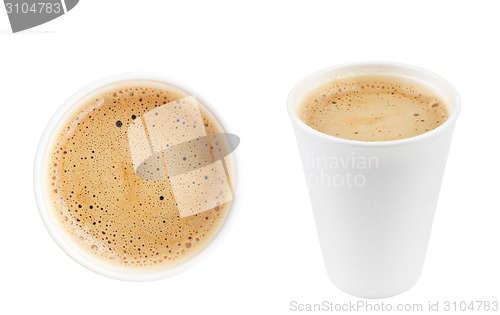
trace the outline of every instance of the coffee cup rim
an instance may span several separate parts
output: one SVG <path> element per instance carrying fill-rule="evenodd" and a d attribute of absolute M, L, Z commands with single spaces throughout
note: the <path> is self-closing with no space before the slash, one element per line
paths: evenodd
<path fill-rule="evenodd" d="M 312 134 L 326 141 L 341 143 L 353 146 L 375 148 L 382 148 L 390 146 L 397 146 L 410 144 L 434 137 L 439 134 L 444 130 L 454 126 L 461 110 L 461 103 L 459 95 L 457 91 L 451 83 L 439 75 L 426 69 L 420 67 L 402 63 L 382 61 L 362 61 L 339 64 L 313 73 L 307 76 L 294 85 L 288 96 L 287 103 L 287 112 L 293 124 L 304 132 Z M 380 69 L 381 73 L 410 78 L 419 81 L 440 94 L 447 93 L 453 105 L 452 113 L 444 123 L 432 130 L 419 135 L 403 139 L 384 141 L 368 141 L 352 140 L 329 135 L 316 130 L 309 126 L 300 119 L 297 114 L 297 110 L 298 104 L 296 100 L 297 94 L 304 89 L 306 85 L 324 81 L 326 77 L 334 75 L 339 75 Z M 433 84 L 428 82 L 433 80 Z"/>
<path fill-rule="evenodd" d="M 227 235 L 233 224 L 239 211 L 243 194 L 242 166 L 237 150 L 232 152 L 231 157 L 233 173 L 232 178 L 235 199 L 233 199 L 227 216 L 214 237 L 200 252 L 175 266 L 164 269 L 159 268 L 146 272 L 131 271 L 105 262 L 85 253 L 62 229 L 57 227 L 55 220 L 51 214 L 49 200 L 44 191 L 43 170 L 49 147 L 62 122 L 76 109 L 81 105 L 81 99 L 105 86 L 123 81 L 146 80 L 161 82 L 176 88 L 189 95 L 193 95 L 200 101 L 200 105 L 218 126 L 222 132 L 227 132 L 227 124 L 215 109 L 206 103 L 203 98 L 196 94 L 184 84 L 160 74 L 153 72 L 135 71 L 137 72 L 127 72 L 110 75 L 97 80 L 81 88 L 66 100 L 56 111 L 50 119 L 42 134 L 37 148 L 33 172 L 35 197 L 40 216 L 49 234 L 60 248 L 72 259 L 84 267 L 101 275 L 118 280 L 135 281 L 144 281 L 159 280 L 179 274 L 195 266 L 211 254 Z"/>

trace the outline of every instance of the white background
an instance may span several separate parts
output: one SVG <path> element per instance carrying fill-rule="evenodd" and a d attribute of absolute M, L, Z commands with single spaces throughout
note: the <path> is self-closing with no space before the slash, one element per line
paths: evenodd
<path fill-rule="evenodd" d="M 330 283 L 324 269 L 295 140 L 285 107 L 288 92 L 301 78 L 320 69 L 344 62 L 374 60 L 403 62 L 423 67 L 442 75 L 455 85 L 462 97 L 463 109 L 454 136 L 423 273 L 418 283 L 408 292 L 382 301 L 386 303 L 423 303 L 425 310 L 428 301 L 500 300 L 499 155 L 500 82 L 499 7 L 495 1 L 220 1 L 84 0 L 67 15 L 23 33 L 12 34 L 4 8 L 0 6 L 0 40 L 1 164 L 4 169 L 1 182 L 0 314 L 51 314 L 108 313 L 119 314 L 288 314 L 292 299 L 302 303 L 349 303 L 359 300 L 341 292 Z M 188 85 L 220 113 L 231 131 L 241 136 L 240 156 L 245 162 L 245 198 L 236 222 L 228 236 L 212 255 L 194 268 L 173 278 L 147 283 L 132 283 L 108 279 L 86 270 L 64 254 L 49 236 L 39 217 L 32 188 L 32 169 L 37 143 L 46 124 L 63 101 L 83 86 L 106 75 L 135 70 L 158 72 Z"/>

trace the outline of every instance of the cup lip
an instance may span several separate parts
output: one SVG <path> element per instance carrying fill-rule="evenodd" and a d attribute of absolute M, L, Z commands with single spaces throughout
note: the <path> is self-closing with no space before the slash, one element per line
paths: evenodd
<path fill-rule="evenodd" d="M 301 80 L 293 87 L 288 96 L 287 103 L 287 108 L 288 114 L 293 124 L 304 132 L 312 134 L 326 141 L 340 143 L 355 146 L 371 148 L 381 148 L 389 146 L 399 146 L 422 141 L 426 139 L 434 137 L 445 129 L 452 128 L 456 122 L 461 110 L 461 103 L 459 95 L 457 91 L 451 83 L 439 75 L 426 69 L 420 67 L 402 63 L 383 61 L 363 61 L 359 62 L 353 62 L 340 64 L 312 73 Z M 454 106 L 453 112 L 445 122 L 436 128 L 425 133 L 412 137 L 398 140 L 380 141 L 365 141 L 345 139 L 329 135 L 316 130 L 309 126 L 300 119 L 296 113 L 294 99 L 297 92 L 301 90 L 304 84 L 314 81 L 317 81 L 319 77 L 329 73 L 336 73 L 341 74 L 343 70 L 345 73 L 354 72 L 352 68 L 368 68 L 372 67 L 391 70 L 396 76 L 400 73 L 403 77 L 405 72 L 413 72 L 430 77 L 439 82 L 451 95 Z M 443 90 L 443 88 L 434 87 L 438 90 Z M 408 77 L 413 77 L 409 74 Z"/>
<path fill-rule="evenodd" d="M 193 95 L 200 101 L 203 108 L 218 125 L 222 132 L 227 132 L 227 124 L 215 110 L 184 84 L 158 73 L 152 72 L 135 71 L 115 74 L 104 77 L 89 84 L 80 89 L 67 99 L 57 110 L 50 119 L 41 136 L 36 153 L 33 172 L 35 197 L 40 216 L 49 234 L 60 248 L 71 258 L 84 267 L 96 273 L 113 279 L 129 281 L 146 281 L 159 280 L 179 274 L 195 266 L 211 254 L 227 235 L 233 224 L 240 209 L 243 196 L 242 175 L 242 168 L 237 150 L 233 151 L 230 156 L 232 161 L 233 175 L 234 198 L 224 222 L 210 242 L 199 252 L 192 257 L 170 268 L 163 269 L 159 268 L 146 272 L 127 270 L 99 260 L 88 255 L 73 242 L 56 224 L 51 214 L 47 196 L 44 192 L 43 171 L 44 162 L 47 156 L 47 150 L 52 143 L 53 137 L 57 132 L 63 119 L 69 115 L 81 105 L 79 100 L 98 89 L 114 83 L 135 80 L 147 80 L 156 81 L 167 84 L 179 89 L 189 95 Z"/>

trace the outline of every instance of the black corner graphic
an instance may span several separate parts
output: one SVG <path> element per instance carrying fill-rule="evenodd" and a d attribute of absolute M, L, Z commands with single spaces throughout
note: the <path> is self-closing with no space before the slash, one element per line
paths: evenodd
<path fill-rule="evenodd" d="M 79 0 L 4 0 L 5 7 L 8 15 L 12 30 L 14 33 L 35 27 L 50 21 L 63 15 L 72 9 L 78 4 Z"/>
<path fill-rule="evenodd" d="M 64 0 L 66 4 L 66 10 L 69 11 L 72 9 L 78 4 L 79 0 Z"/>

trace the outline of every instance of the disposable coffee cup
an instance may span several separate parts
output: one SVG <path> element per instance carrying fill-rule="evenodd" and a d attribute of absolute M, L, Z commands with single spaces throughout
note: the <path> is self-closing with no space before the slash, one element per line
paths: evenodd
<path fill-rule="evenodd" d="M 46 193 L 48 184 L 45 179 L 47 175 L 46 162 L 55 138 L 67 119 L 78 109 L 89 96 L 124 82 L 156 82 L 179 90 L 189 99 L 196 95 L 198 105 L 203 111 L 216 125 L 221 134 L 227 133 L 226 124 L 222 122 L 221 117 L 197 95 L 174 81 L 154 73 L 142 72 L 133 72 L 110 76 L 97 81 L 81 89 L 68 99 L 64 103 L 54 115 L 48 124 L 41 138 L 37 151 L 34 168 L 34 185 L 35 195 L 40 215 L 49 233 L 62 250 L 74 260 L 90 270 L 102 275 L 119 280 L 138 281 L 158 280 L 178 274 L 189 269 L 207 257 L 220 243 L 227 234 L 235 219 L 240 206 L 242 195 L 242 175 L 240 162 L 235 151 L 224 157 L 232 169 L 230 173 L 231 177 L 233 198 L 225 218 L 215 235 L 203 249 L 194 256 L 178 264 L 171 266 L 166 265 L 165 268 L 143 269 L 139 268 L 131 269 L 125 268 L 109 263 L 90 254 L 75 243 L 58 222 Z"/>
<path fill-rule="evenodd" d="M 383 298 L 393 296 L 408 290 L 417 282 L 422 270 L 441 184 L 454 127 L 460 111 L 459 95 L 452 85 L 439 76 L 426 70 L 412 66 L 385 62 L 355 63 L 336 66 L 313 74 L 300 81 L 292 90 L 288 99 L 288 111 L 295 133 L 302 162 L 326 270 L 331 281 L 344 292 L 363 298 Z M 413 80 L 431 89 L 441 96 L 448 108 L 450 116 L 443 124 L 433 130 L 414 137 L 394 141 L 368 142 L 342 139 L 319 132 L 302 122 L 296 114 L 303 98 L 316 88 L 333 79 L 359 73 L 384 74 Z"/>

